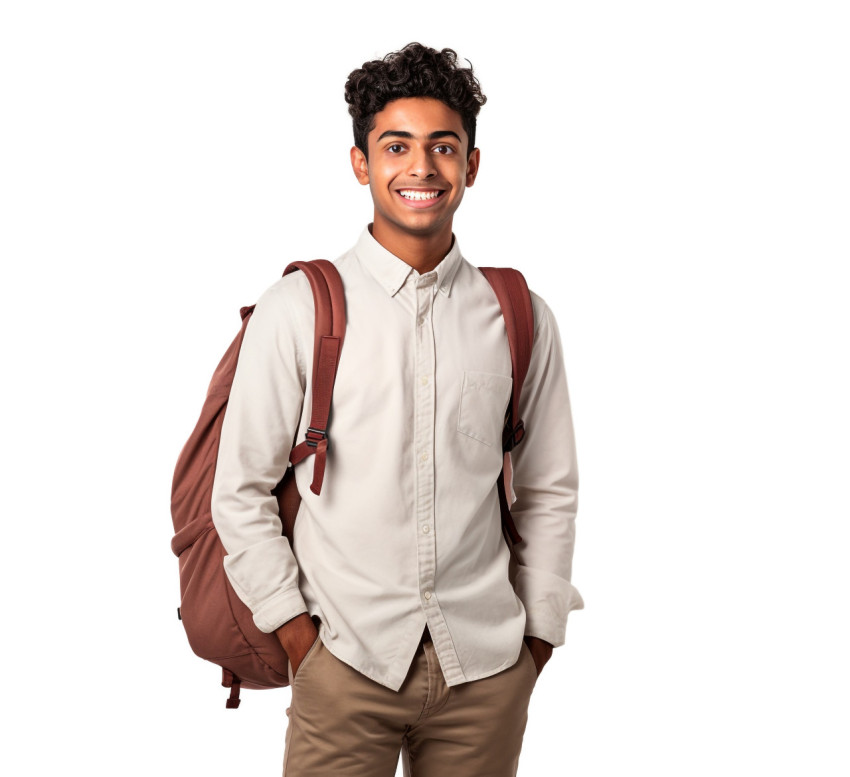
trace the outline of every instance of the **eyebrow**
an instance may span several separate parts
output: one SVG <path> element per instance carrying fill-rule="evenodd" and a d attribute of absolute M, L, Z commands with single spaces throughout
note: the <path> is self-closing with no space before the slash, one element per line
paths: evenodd
<path fill-rule="evenodd" d="M 391 130 L 387 130 L 380 135 L 376 142 L 378 142 L 386 137 L 394 137 L 409 138 L 411 139 L 415 137 L 412 133 L 405 131 Z M 427 137 L 430 140 L 451 136 L 457 139 L 459 143 L 462 142 L 458 134 L 453 131 L 447 130 L 431 132 Z"/>

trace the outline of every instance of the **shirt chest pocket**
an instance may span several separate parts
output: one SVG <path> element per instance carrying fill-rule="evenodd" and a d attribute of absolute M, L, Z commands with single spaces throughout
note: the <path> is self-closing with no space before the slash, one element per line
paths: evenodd
<path fill-rule="evenodd" d="M 512 377 L 503 375 L 479 371 L 466 370 L 463 375 L 457 425 L 457 431 L 475 439 L 489 446 L 501 448 L 505 416 L 512 389 Z"/>

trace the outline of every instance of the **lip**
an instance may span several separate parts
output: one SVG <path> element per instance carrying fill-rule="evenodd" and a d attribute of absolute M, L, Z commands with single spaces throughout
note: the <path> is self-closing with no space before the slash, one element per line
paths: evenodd
<path fill-rule="evenodd" d="M 410 200 L 402 196 L 399 189 L 393 191 L 407 207 L 418 209 L 426 209 L 432 207 L 441 201 L 445 195 L 447 190 L 442 190 L 439 196 L 435 198 L 423 200 Z M 434 191 L 437 187 L 424 189 L 416 187 L 401 187 L 405 190 L 420 191 Z"/>

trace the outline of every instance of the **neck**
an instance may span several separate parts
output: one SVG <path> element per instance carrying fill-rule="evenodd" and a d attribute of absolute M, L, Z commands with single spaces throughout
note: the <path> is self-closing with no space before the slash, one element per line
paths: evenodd
<path fill-rule="evenodd" d="M 372 235 L 376 241 L 389 251 L 422 274 L 434 269 L 451 249 L 453 242 L 451 224 L 446 225 L 440 232 L 432 235 L 414 236 L 399 233 L 386 229 L 381 221 L 376 220 L 369 228 Z"/>

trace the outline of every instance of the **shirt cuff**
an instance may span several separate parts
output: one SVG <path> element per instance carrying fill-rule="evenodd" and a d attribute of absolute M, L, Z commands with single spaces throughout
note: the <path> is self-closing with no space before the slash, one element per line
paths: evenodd
<path fill-rule="evenodd" d="M 518 565 L 515 582 L 515 590 L 526 611 L 526 622 L 524 635 L 537 637 L 557 647 L 565 644 L 565 636 L 568 613 L 572 610 L 582 609 L 584 604 L 581 594 L 569 581 L 543 570 Z"/>
<path fill-rule="evenodd" d="M 255 544 L 239 552 L 225 556 L 223 563 L 228 579 L 236 594 L 251 611 L 255 625 L 262 632 L 271 633 L 287 621 L 308 610 L 298 585 L 299 571 L 286 537 L 281 536 Z"/>
<path fill-rule="evenodd" d="M 296 588 L 282 592 L 264 604 L 257 610 L 253 612 L 253 619 L 255 624 L 260 631 L 267 633 L 273 632 L 282 625 L 300 614 L 308 611 L 300 590 Z"/>

